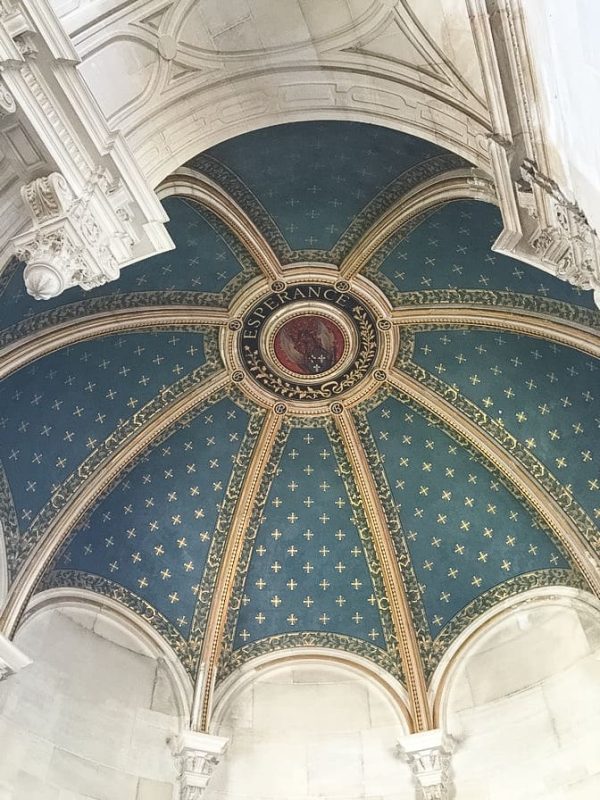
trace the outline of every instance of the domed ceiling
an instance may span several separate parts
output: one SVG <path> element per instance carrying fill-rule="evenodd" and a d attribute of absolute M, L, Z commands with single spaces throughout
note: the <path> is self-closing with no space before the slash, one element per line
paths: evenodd
<path fill-rule="evenodd" d="M 72 586 L 116 599 L 149 622 L 171 645 L 194 680 L 202 663 L 208 687 L 257 654 L 305 645 L 341 648 L 369 659 L 406 683 L 416 728 L 427 723 L 426 686 L 445 651 L 466 626 L 501 600 L 530 588 L 554 585 L 598 589 L 591 553 L 599 551 L 598 404 L 598 315 L 589 294 L 490 249 L 502 225 L 489 182 L 461 158 L 414 137 L 364 124 L 317 122 L 271 127 L 227 141 L 192 160 L 161 187 L 175 250 L 126 268 L 119 281 L 86 293 L 74 289 L 43 305 L 24 294 L 20 264 L 13 262 L 2 275 L 2 519 L 11 588 L 3 628 L 14 631 L 32 593 Z"/>

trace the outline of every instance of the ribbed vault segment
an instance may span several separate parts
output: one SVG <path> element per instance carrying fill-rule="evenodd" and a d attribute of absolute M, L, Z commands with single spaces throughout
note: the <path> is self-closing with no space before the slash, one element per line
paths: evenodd
<path fill-rule="evenodd" d="M 352 651 L 405 682 L 414 730 L 432 726 L 428 683 L 439 660 L 465 628 L 500 602 L 536 587 L 561 586 L 599 590 L 598 495 L 594 384 L 599 352 L 598 317 L 585 295 L 527 265 L 490 252 L 500 223 L 490 179 L 456 155 L 408 136 L 364 125 L 326 122 L 270 128 L 232 140 L 197 157 L 166 181 L 161 190 L 177 250 L 127 268 L 120 282 L 85 293 L 73 289 L 43 307 L 24 296 L 17 262 L 2 275 L 7 327 L 0 333 L 2 385 L 2 519 L 12 587 L 1 619 L 3 632 L 13 634 L 33 593 L 52 587 L 87 589 L 112 599 L 149 621 L 174 650 L 196 685 L 192 723 L 204 729 L 210 723 L 214 686 L 255 656 L 306 646 Z M 396 365 L 378 378 L 378 390 L 355 406 L 334 403 L 316 415 L 294 416 L 283 403 L 246 392 L 245 378 L 232 371 L 224 343 L 239 324 L 231 309 L 251 286 L 284 281 L 312 263 L 349 287 L 364 276 L 385 296 L 391 310 L 376 322 L 397 347 Z"/>

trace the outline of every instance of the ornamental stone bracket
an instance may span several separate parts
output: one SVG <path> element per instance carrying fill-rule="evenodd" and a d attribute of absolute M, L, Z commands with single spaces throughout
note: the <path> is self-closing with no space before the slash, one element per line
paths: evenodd
<path fill-rule="evenodd" d="M 39 300 L 53 297 L 75 284 L 87 289 L 117 278 L 123 266 L 174 247 L 165 227 L 166 215 L 153 189 L 147 184 L 122 135 L 111 130 L 77 68 L 79 58 L 48 0 L 1 0 L 0 9 L 0 149 L 15 161 L 14 170 L 22 182 L 21 198 L 32 219 L 30 227 L 13 238 L 14 253 L 26 263 L 24 278 L 28 292 Z M 32 154 L 27 160 L 13 142 L 29 141 Z"/>
<path fill-rule="evenodd" d="M 5 679 L 14 674 L 24 667 L 31 663 L 31 659 L 24 654 L 7 638 L 0 634 L 0 681 Z"/>
<path fill-rule="evenodd" d="M 398 745 L 398 755 L 408 762 L 411 769 L 416 787 L 416 800 L 451 800 L 453 793 L 452 783 L 450 775 L 451 757 L 456 741 L 439 729 L 435 729 L 413 734 L 402 738 Z"/>
<path fill-rule="evenodd" d="M 585 290 L 593 290 L 596 302 L 600 307 L 600 239 L 577 204 L 566 197 L 552 177 L 552 171 L 544 138 L 544 123 L 536 86 L 536 77 L 531 59 L 521 0 L 467 0 L 472 29 L 478 53 L 493 131 L 488 142 L 491 162 L 505 228 L 495 243 L 493 249 L 531 264 Z"/>
<path fill-rule="evenodd" d="M 169 741 L 176 762 L 178 774 L 177 783 L 178 792 L 175 796 L 180 800 L 198 800 L 202 797 L 214 770 L 220 761 L 227 747 L 228 739 L 198 732 L 187 731 Z"/>

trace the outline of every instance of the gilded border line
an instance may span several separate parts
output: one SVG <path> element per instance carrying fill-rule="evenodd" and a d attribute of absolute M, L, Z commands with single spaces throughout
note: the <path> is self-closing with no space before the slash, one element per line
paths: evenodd
<path fill-rule="evenodd" d="M 425 306 L 395 308 L 392 312 L 392 322 L 400 327 L 410 326 L 411 331 L 453 329 L 481 329 L 502 330 L 539 338 L 571 347 L 596 358 L 600 358 L 600 328 L 588 327 L 570 320 L 552 319 L 532 311 L 518 310 L 496 307 L 472 307 L 430 304 Z"/>
<path fill-rule="evenodd" d="M 217 519 L 198 593 L 189 638 L 190 646 L 194 660 L 194 675 L 198 671 L 203 641 L 205 636 L 212 599 L 229 532 L 232 526 L 237 500 L 247 474 L 252 465 L 252 459 L 265 418 L 265 411 L 254 408 L 251 412 L 244 438 L 234 465 L 221 510 Z M 239 401 L 239 397 L 231 398 Z"/>
<path fill-rule="evenodd" d="M 589 586 L 580 573 L 572 569 L 541 569 L 515 576 L 492 587 L 477 597 L 459 611 L 442 629 L 435 639 L 431 643 L 431 647 L 426 657 L 426 662 L 428 677 L 432 676 L 442 657 L 450 645 L 465 628 L 481 616 L 484 612 L 510 597 L 538 588 L 557 586 L 566 586 L 583 590 L 589 592 Z"/>
<path fill-rule="evenodd" d="M 501 428 L 485 413 L 467 401 L 453 388 L 438 381 L 423 369 L 411 363 L 401 372 L 396 369 L 390 370 L 389 381 L 393 387 L 425 409 L 484 456 L 519 492 L 553 532 L 572 562 L 577 566 L 594 592 L 600 595 L 600 573 L 591 558 L 591 548 L 600 546 L 600 532 L 562 485 L 557 493 L 548 491 L 547 487 L 549 483 L 557 484 L 556 480 L 533 456 L 526 465 L 519 458 L 519 443 L 515 438 Z M 570 514 L 564 507 L 566 497 Z M 539 479 L 546 477 L 546 485 Z"/>
<path fill-rule="evenodd" d="M 429 730 L 432 725 L 432 712 L 427 694 L 427 686 L 417 638 L 398 560 L 394 549 L 394 545 L 370 466 L 352 417 L 348 411 L 344 411 L 335 418 L 349 461 L 352 466 L 362 500 L 364 512 L 368 521 L 381 567 L 399 644 L 400 656 L 406 678 L 414 731 Z"/>
<path fill-rule="evenodd" d="M 126 423 L 111 434 L 65 481 L 38 515 L 22 540 L 19 555 L 21 568 L 10 591 L 6 606 L 0 618 L 0 628 L 8 637 L 14 633 L 20 616 L 39 578 L 72 530 L 96 499 L 128 465 L 132 463 L 161 433 L 188 412 L 228 385 L 229 377 L 224 370 L 216 372 L 205 364 L 200 383 L 196 383 L 200 376 L 197 371 L 187 376 L 192 386 L 188 388 L 186 379 L 162 391 L 149 403 L 133 415 Z M 185 389 L 178 388 L 183 382 Z"/>
<path fill-rule="evenodd" d="M 271 652 L 302 647 L 324 647 L 336 649 L 366 658 L 385 670 L 396 678 L 400 678 L 397 659 L 393 658 L 388 652 L 364 640 L 342 634 L 322 631 L 315 632 L 307 631 L 295 631 L 264 638 L 238 648 L 231 653 L 225 666 L 220 674 L 220 679 L 224 679 L 235 670 L 251 659 Z"/>
<path fill-rule="evenodd" d="M 163 181 L 156 191 L 161 200 L 168 196 L 189 197 L 221 221 L 251 255 L 258 267 L 269 280 L 275 280 L 281 277 L 281 267 L 276 255 L 256 225 L 231 195 L 222 188 L 199 172 L 182 166 L 178 171 Z"/>
<path fill-rule="evenodd" d="M 309 261 L 339 264 L 344 260 L 358 240 L 394 202 L 412 190 L 422 182 L 444 172 L 469 167 L 469 163 L 459 156 L 451 153 L 441 153 L 410 167 L 384 187 L 353 219 L 331 250 L 321 250 L 309 249 L 293 250 L 268 212 L 252 192 L 235 173 L 215 158 L 205 154 L 196 157 L 186 164 L 191 170 L 199 172 L 222 186 L 239 206 L 250 215 L 255 226 L 261 230 L 280 262 L 285 265 Z"/>
<path fill-rule="evenodd" d="M 141 308 L 146 309 L 182 306 L 185 314 L 185 309 L 205 307 L 226 310 L 227 304 L 220 295 L 213 293 L 204 293 L 189 291 L 158 291 L 136 292 L 125 294 L 116 294 L 90 298 L 54 308 L 24 319 L 0 331 L 0 347 L 4 348 L 23 338 L 28 337 L 43 330 L 69 322 L 82 321 L 88 316 Z"/>
<path fill-rule="evenodd" d="M 270 642 L 272 648 L 306 646 L 308 639 L 311 646 L 339 647 L 342 639 L 352 642 L 352 651 L 373 661 L 387 670 L 399 680 L 403 681 L 401 665 L 398 659 L 398 643 L 381 574 L 381 570 L 359 496 L 339 433 L 330 418 L 322 416 L 314 418 L 288 417 L 281 427 L 268 464 L 247 533 L 235 581 L 224 634 L 224 642 L 218 667 L 217 682 L 218 684 L 247 659 L 270 651 Z M 379 600 L 378 608 L 385 640 L 386 648 L 379 647 L 356 637 L 317 631 L 289 632 L 290 639 L 287 634 L 278 634 L 253 643 L 234 649 L 233 642 L 240 609 L 240 602 L 255 541 L 260 525 L 265 503 L 291 431 L 296 428 L 323 428 L 330 441 L 347 495 L 352 507 L 358 533 L 365 552 L 365 556 L 375 594 Z M 245 655 L 238 657 L 238 650 L 243 650 Z M 299 640 L 295 633 L 306 637 Z M 257 643 L 257 652 L 252 648 Z M 361 642 L 365 645 L 361 652 Z"/>
<path fill-rule="evenodd" d="M 526 311 L 552 319 L 569 321 L 575 324 L 594 330 L 600 329 L 600 311 L 578 306 L 559 300 L 528 294 L 513 292 L 478 289 L 444 289 L 400 291 L 387 276 L 369 266 L 364 271 L 365 277 L 369 278 L 386 296 L 395 309 L 403 309 L 409 307 L 434 307 L 441 312 L 448 306 L 476 307 L 481 309 L 492 308 L 506 308 Z"/>
<path fill-rule="evenodd" d="M 593 521 L 568 490 L 540 460 L 514 436 L 495 421 L 492 417 L 463 395 L 454 387 L 450 386 L 411 360 L 398 361 L 395 368 L 398 375 L 405 375 L 410 380 L 423 386 L 424 391 L 438 398 L 446 407 L 455 408 L 459 417 L 468 419 L 481 434 L 484 440 L 496 443 L 502 448 L 502 453 L 507 453 L 523 466 L 527 475 L 535 477 L 535 481 L 566 515 L 577 529 L 585 544 L 600 555 L 600 532 Z M 439 420 L 439 415 L 434 414 L 435 418 Z"/>
<path fill-rule="evenodd" d="M 9 585 L 12 580 L 17 569 L 18 553 L 18 548 L 20 533 L 18 518 L 13 499 L 11 488 L 6 475 L 1 459 L 0 460 L 0 522 L 2 523 L 0 527 L 0 537 L 4 536 L 4 542 L 8 579 Z"/>
<path fill-rule="evenodd" d="M 438 174 L 429 180 L 422 182 L 398 199 L 380 215 L 344 259 L 339 271 L 346 279 L 350 279 L 367 265 L 370 259 L 378 252 L 378 266 L 382 263 L 381 253 L 387 254 L 404 238 L 440 207 L 453 200 L 472 199 L 492 203 L 496 202 L 493 182 L 481 171 L 466 165 L 464 168 Z M 385 248 L 386 243 L 393 236 L 393 245 Z"/>
<path fill-rule="evenodd" d="M 151 330 L 159 330 L 163 328 L 178 330 L 198 330 L 199 325 L 202 333 L 207 326 L 223 326 L 227 324 L 228 316 L 225 310 L 213 307 L 183 306 L 126 308 L 93 314 L 86 317 L 64 322 L 39 330 L 0 348 L 0 380 L 4 378 L 32 361 L 73 344 L 116 333 Z"/>
<path fill-rule="evenodd" d="M 390 397 L 406 403 L 417 413 L 437 425 L 462 447 L 466 448 L 478 462 L 498 478 L 505 487 L 536 517 L 542 521 L 538 512 L 530 507 L 528 499 L 518 492 L 484 455 L 450 427 L 416 401 L 394 387 L 390 387 L 391 391 L 384 388 L 356 412 L 357 428 L 367 454 L 396 549 L 412 612 L 426 677 L 429 682 L 446 649 L 454 639 L 477 615 L 505 598 L 538 586 L 566 585 L 589 589 L 587 582 L 576 569 L 550 569 L 540 570 L 511 578 L 492 587 L 459 611 L 433 638 L 425 612 L 418 581 L 414 572 L 402 525 L 366 414 Z M 557 548 L 568 562 L 569 556 L 561 542 L 557 540 L 552 531 Z"/>
<path fill-rule="evenodd" d="M 200 658 L 201 667 L 204 671 L 202 685 L 196 687 L 196 691 L 192 724 L 200 730 L 208 730 L 214 686 L 223 637 L 232 590 L 242 551 L 244 540 L 261 485 L 263 473 L 270 459 L 272 450 L 282 423 L 282 417 L 270 410 L 265 417 L 236 500 L 235 508 L 219 565 L 209 610 L 206 619 L 206 626 Z"/>
<path fill-rule="evenodd" d="M 27 336 L 46 327 L 71 320 L 80 319 L 86 315 L 128 308 L 180 305 L 194 307 L 206 306 L 226 309 L 233 298 L 248 282 L 260 274 L 261 270 L 243 242 L 216 216 L 206 208 L 196 209 L 197 203 L 190 203 L 220 237 L 232 253 L 239 266 L 239 270 L 220 291 L 210 292 L 200 292 L 189 290 L 158 289 L 121 294 L 106 286 L 107 294 L 83 299 L 41 312 L 25 318 L 0 331 L 0 346 L 5 346 L 20 338 Z M 3 276 L 10 274 L 8 280 L 1 290 L 3 293 L 20 263 L 16 260 L 14 266 L 11 261 L 0 275 L 0 285 Z"/>
<path fill-rule="evenodd" d="M 241 599 L 256 538 L 261 523 L 261 519 L 271 486 L 273 480 L 278 470 L 280 461 L 293 426 L 289 418 L 285 418 L 273 441 L 270 457 L 264 468 L 260 486 L 257 493 L 251 518 L 248 525 L 232 589 L 231 597 L 227 613 L 227 619 L 224 626 L 221 652 L 217 672 L 216 683 L 231 672 L 230 661 L 233 654 L 233 644 L 241 603 Z"/>

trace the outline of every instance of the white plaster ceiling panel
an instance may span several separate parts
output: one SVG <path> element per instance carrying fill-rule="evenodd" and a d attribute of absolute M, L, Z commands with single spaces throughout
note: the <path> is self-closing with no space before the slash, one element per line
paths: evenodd
<path fill-rule="evenodd" d="M 465 0 L 406 0 L 405 6 L 409 7 L 423 25 L 435 43 L 454 65 L 463 79 L 480 97 L 484 98 L 484 88 Z"/>
<path fill-rule="evenodd" d="M 156 50 L 145 44 L 129 40 L 118 40 L 112 42 L 83 61 L 80 67 L 80 72 L 92 90 L 102 110 L 107 117 L 112 117 L 122 109 L 136 101 L 149 86 L 158 69 L 159 55 Z"/>

